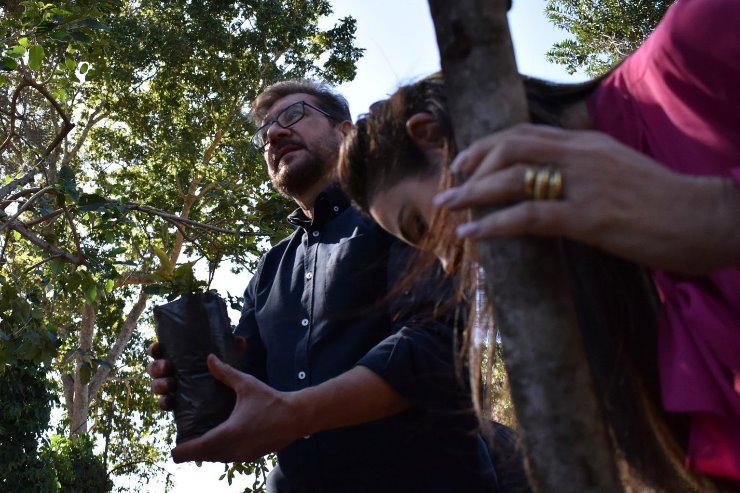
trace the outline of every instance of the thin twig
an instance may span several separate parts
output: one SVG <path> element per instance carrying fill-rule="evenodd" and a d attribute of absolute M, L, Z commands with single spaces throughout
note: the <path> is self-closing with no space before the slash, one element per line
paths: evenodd
<path fill-rule="evenodd" d="M 63 209 L 65 217 L 69 223 L 70 229 L 72 233 L 76 248 L 78 257 L 83 258 L 82 250 L 79 236 L 76 229 L 74 222 L 69 212 L 68 208 L 64 205 Z"/>
<path fill-rule="evenodd" d="M 37 192 L 41 189 L 40 187 L 28 188 L 30 189 L 23 190 L 11 196 L 4 200 L 0 201 L 0 209 L 4 209 L 3 210 L 18 199 L 30 194 Z"/>
<path fill-rule="evenodd" d="M 48 191 L 54 187 L 50 185 L 43 188 L 26 201 L 18 210 L 14 216 L 10 218 L 6 223 L 0 224 L 0 232 L 7 227 L 17 219 L 32 203 L 43 195 Z"/>
<path fill-rule="evenodd" d="M 60 215 L 64 210 L 60 208 L 46 215 L 34 220 L 23 223 L 29 228 L 41 223 L 48 221 L 55 218 Z"/>
<path fill-rule="evenodd" d="M 59 258 L 59 256 L 55 255 L 50 257 L 49 257 L 40 261 L 26 269 L 23 274 L 26 274 L 30 272 L 36 268 L 52 260 Z"/>
<path fill-rule="evenodd" d="M 226 234 L 238 234 L 237 231 L 216 227 L 209 224 L 199 222 L 177 216 L 163 211 L 139 204 L 131 203 L 126 204 L 121 204 L 129 210 L 135 210 L 159 216 L 163 218 L 178 222 L 194 228 L 203 229 Z M 256 235 L 256 233 L 247 232 L 241 234 Z"/>

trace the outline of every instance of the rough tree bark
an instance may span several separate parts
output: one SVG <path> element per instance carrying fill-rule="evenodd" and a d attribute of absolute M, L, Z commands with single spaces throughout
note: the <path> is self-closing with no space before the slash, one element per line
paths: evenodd
<path fill-rule="evenodd" d="M 487 293 L 493 306 L 496 324 L 503 341 L 504 361 L 509 377 L 512 396 L 523 439 L 531 485 L 539 492 L 622 492 L 611 445 L 595 395 L 562 259 L 554 239 L 519 237 L 485 242 L 480 244 L 480 260 L 486 272 Z M 458 146 L 462 149 L 476 139 L 501 128 L 528 120 L 523 87 L 517 71 L 506 14 L 510 2 L 506 0 L 429 0 L 446 81 L 447 93 Z M 474 211 L 477 217 L 485 211 Z"/>

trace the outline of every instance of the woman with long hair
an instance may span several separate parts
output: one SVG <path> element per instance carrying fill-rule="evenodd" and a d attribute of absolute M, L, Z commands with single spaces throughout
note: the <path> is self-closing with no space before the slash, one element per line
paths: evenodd
<path fill-rule="evenodd" d="M 603 78 L 585 84 L 562 86 L 524 77 L 531 123 L 485 137 L 458 155 L 444 95 L 444 82 L 438 74 L 400 89 L 393 96 L 372 106 L 342 147 L 339 177 L 353 201 L 393 234 L 443 259 L 451 273 L 470 268 L 463 241 L 513 234 L 557 235 L 567 263 L 593 376 L 614 441 L 634 481 L 665 491 L 680 491 L 689 483 L 702 490 L 737 489 L 740 482 L 740 175 L 740 96 L 735 88 L 740 81 L 740 5 L 730 0 L 682 0 L 670 8 L 661 24 L 640 49 Z M 466 222 L 466 208 L 494 204 L 501 208 L 476 222 Z M 467 336 L 469 347 L 476 347 L 476 337 Z M 465 180 L 434 196 L 454 181 Z"/>

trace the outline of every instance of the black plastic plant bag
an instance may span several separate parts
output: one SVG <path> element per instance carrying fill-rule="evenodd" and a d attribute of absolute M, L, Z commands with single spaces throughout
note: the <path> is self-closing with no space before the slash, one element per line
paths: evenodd
<path fill-rule="evenodd" d="M 154 308 L 157 335 L 163 357 L 171 361 L 176 381 L 176 389 L 174 393 L 174 416 L 177 433 L 176 444 L 198 437 L 225 420 L 233 409 L 235 401 L 234 391 L 211 376 L 207 367 L 207 355 L 212 353 L 228 364 L 239 368 L 239 359 L 225 303 L 217 294 L 208 293 L 185 294 L 174 301 Z"/>

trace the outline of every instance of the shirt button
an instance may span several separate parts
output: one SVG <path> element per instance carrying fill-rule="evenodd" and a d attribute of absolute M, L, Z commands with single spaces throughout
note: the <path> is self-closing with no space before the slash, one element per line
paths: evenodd
<path fill-rule="evenodd" d="M 307 280 L 311 280 L 313 276 L 312 272 L 307 272 L 305 276 Z"/>
<path fill-rule="evenodd" d="M 339 207 L 338 206 L 334 206 L 333 209 L 334 212 L 338 212 L 339 211 Z"/>
<path fill-rule="evenodd" d="M 298 372 L 298 375 L 297 375 L 300 380 L 304 380 L 306 377 L 306 373 L 303 371 Z"/>
<path fill-rule="evenodd" d="M 320 232 L 318 231 L 313 231 L 312 234 L 313 237 L 318 237 L 320 234 Z"/>
<path fill-rule="evenodd" d="M 304 327 L 309 325 L 309 320 L 305 318 L 303 320 L 302 318 L 301 324 L 303 327 L 304 325 Z"/>

